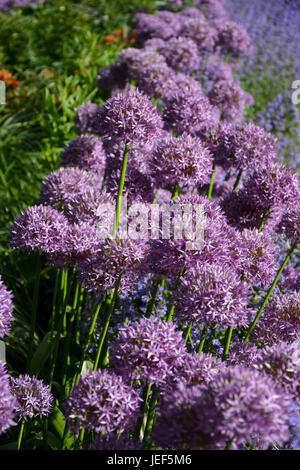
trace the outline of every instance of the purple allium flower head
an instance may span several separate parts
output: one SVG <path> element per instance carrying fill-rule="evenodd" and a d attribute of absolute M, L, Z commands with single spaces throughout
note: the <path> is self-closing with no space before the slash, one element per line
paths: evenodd
<path fill-rule="evenodd" d="M 154 317 L 149 318 L 143 318 L 136 322 L 125 324 L 119 329 L 119 336 L 112 345 L 112 356 L 111 360 L 114 368 L 118 374 L 122 375 L 127 381 L 134 380 L 141 380 L 145 384 L 155 383 L 158 386 L 163 385 L 169 378 L 177 375 L 179 370 L 184 367 L 186 351 L 185 342 L 181 332 L 176 330 L 176 326 L 172 322 L 162 321 Z"/>
<path fill-rule="evenodd" d="M 239 254 L 241 262 L 241 267 L 239 270 L 243 279 L 255 285 L 265 285 L 273 280 L 275 274 L 277 249 L 271 239 L 270 234 L 264 232 L 260 232 L 256 229 L 244 229 L 240 235 L 240 250 Z"/>
<path fill-rule="evenodd" d="M 286 235 L 292 241 L 300 239 L 300 197 L 299 200 L 295 200 L 295 204 L 290 206 L 284 214 L 281 222 L 278 228 L 278 230 Z"/>
<path fill-rule="evenodd" d="M 174 25 L 179 23 L 177 19 L 176 20 L 176 15 L 170 12 L 166 12 L 168 15 L 170 20 L 173 19 L 173 21 L 166 21 L 167 18 L 162 18 L 162 11 L 160 15 L 153 15 L 142 13 L 137 13 L 135 16 L 136 27 L 137 33 L 137 40 L 141 45 L 148 39 L 155 37 L 167 39 L 177 34 L 174 32 Z"/>
<path fill-rule="evenodd" d="M 115 64 L 106 67 L 102 67 L 99 71 L 97 77 L 97 85 L 100 90 L 111 90 L 118 89 L 120 90 L 125 88 L 127 82 L 126 71 Z"/>
<path fill-rule="evenodd" d="M 194 18 L 190 18 L 185 20 L 182 28 L 180 32 L 181 35 L 192 39 L 197 45 L 199 51 L 210 49 L 213 47 L 217 36 L 216 30 L 204 19 L 198 17 Z"/>
<path fill-rule="evenodd" d="M 125 184 L 123 196 L 127 195 L 128 202 L 133 202 L 138 199 L 145 202 L 152 202 L 154 197 L 154 188 L 152 178 L 150 178 L 150 175 L 143 173 L 136 168 L 128 164 L 126 172 Z M 121 167 L 113 169 L 109 172 L 109 176 L 106 180 L 105 189 L 115 198 L 117 197 L 120 178 L 121 172 Z"/>
<path fill-rule="evenodd" d="M 115 200 L 111 195 L 104 190 L 100 190 L 95 188 L 91 188 L 84 192 L 75 195 L 67 204 L 65 208 L 65 212 L 66 216 L 71 223 L 81 223 L 86 222 L 96 226 L 98 228 L 103 227 L 108 230 L 112 223 L 115 213 Z"/>
<path fill-rule="evenodd" d="M 191 18 L 198 18 L 204 20 L 205 20 L 205 17 L 201 10 L 199 8 L 191 7 L 187 7 L 180 12 L 181 16 L 185 16 Z"/>
<path fill-rule="evenodd" d="M 95 103 L 89 102 L 84 103 L 75 109 L 76 113 L 74 118 L 74 122 L 75 130 L 77 134 L 94 134 L 94 128 L 95 120 L 99 107 Z"/>
<path fill-rule="evenodd" d="M 266 345 L 272 345 L 282 341 L 290 343 L 299 338 L 300 334 L 300 292 L 293 292 L 295 293 L 277 295 L 270 299 L 258 323 L 252 332 L 252 337 L 254 340 Z"/>
<path fill-rule="evenodd" d="M 12 312 L 13 312 L 12 293 L 8 291 L 5 285 L 2 280 L 0 274 L 0 338 L 4 337 L 5 335 L 9 334 L 10 328 L 11 323 L 13 319 Z"/>
<path fill-rule="evenodd" d="M 286 291 L 300 291 L 300 272 L 294 267 L 290 265 L 286 265 L 278 282 L 278 285 L 281 290 Z"/>
<path fill-rule="evenodd" d="M 132 88 L 126 93 L 119 93 L 108 100 L 100 107 L 97 120 L 97 133 L 112 139 L 119 139 L 125 142 L 130 143 L 136 141 L 141 141 L 145 143 L 156 140 L 163 126 L 161 119 L 156 109 L 148 98 L 136 89 Z"/>
<path fill-rule="evenodd" d="M 212 447 L 216 449 L 224 449 L 227 443 L 232 440 L 232 449 L 243 449 L 245 443 L 261 448 L 266 449 L 275 442 L 282 444 L 289 439 L 288 418 L 288 411 L 289 399 L 286 394 L 279 390 L 271 378 L 253 369 L 249 369 L 242 366 L 234 366 L 220 373 L 214 380 L 209 383 L 201 401 L 198 411 L 212 440 Z"/>
<path fill-rule="evenodd" d="M 180 133 L 184 132 L 193 133 L 208 128 L 214 127 L 217 123 L 214 108 L 211 106 L 207 97 L 200 93 L 191 91 L 187 91 L 185 92 L 177 93 L 169 99 L 167 99 L 163 115 L 164 122 L 168 130 L 173 130 Z"/>
<path fill-rule="evenodd" d="M 100 370 L 82 375 L 64 404 L 66 420 L 71 430 L 74 434 L 78 433 L 82 426 L 88 431 L 94 431 L 98 433 L 104 432 L 109 433 L 116 431 L 121 432 L 126 431 L 132 427 L 139 413 L 139 405 L 141 400 L 137 392 L 129 386 L 123 382 L 122 378 L 105 370 Z"/>
<path fill-rule="evenodd" d="M 180 73 L 174 74 L 176 73 L 170 73 L 167 79 L 161 85 L 159 92 L 159 95 L 162 99 L 164 103 L 167 100 L 172 98 L 178 94 L 185 93 L 189 93 L 189 92 L 194 94 L 203 95 L 202 88 L 199 82 L 194 78 L 188 75 L 178 72 Z"/>
<path fill-rule="evenodd" d="M 202 10 L 208 18 L 218 18 L 227 19 L 228 17 L 228 13 L 225 7 L 224 0 L 195 0 L 194 2 L 195 6 L 196 6 Z"/>
<path fill-rule="evenodd" d="M 99 173 L 82 169 L 77 167 L 71 167 L 69 168 L 61 168 L 45 177 L 43 181 L 40 195 L 42 203 L 50 205 L 57 209 L 63 209 L 77 194 L 82 193 L 91 188 L 101 188 L 102 177 Z"/>
<path fill-rule="evenodd" d="M 102 174 L 104 170 L 106 161 L 106 154 L 101 141 L 94 138 L 95 137 L 82 135 L 70 141 L 68 145 L 65 150 L 61 154 L 61 166 L 67 166 L 78 167 L 82 169 L 95 171 Z"/>
<path fill-rule="evenodd" d="M 0 361 L 0 435 L 4 433 L 8 428 L 16 424 L 14 421 L 15 413 L 16 401 L 15 397 L 11 393 L 9 380 L 9 376 L 6 370 L 5 364 Z"/>
<path fill-rule="evenodd" d="M 182 37 L 169 39 L 163 46 L 158 49 L 160 53 L 165 57 L 167 64 L 175 70 L 188 73 L 193 72 L 198 68 L 199 64 L 199 56 L 198 49 L 197 45 L 193 39 L 188 38 L 180 36 Z"/>
<path fill-rule="evenodd" d="M 11 393 L 17 398 L 16 413 L 19 419 L 23 419 L 46 416 L 51 412 L 53 397 L 48 386 L 44 385 L 43 381 L 25 374 L 26 375 L 21 375 L 17 378 L 11 378 Z"/>
<path fill-rule="evenodd" d="M 222 20 L 218 20 L 212 23 L 217 30 L 216 47 L 220 48 L 223 52 L 229 52 L 236 55 L 251 55 L 253 51 L 253 47 L 252 42 L 246 30 L 241 24 L 230 21 L 225 22 Z"/>
<path fill-rule="evenodd" d="M 16 217 L 15 221 L 11 228 L 10 247 L 15 248 L 19 250 L 23 249 L 35 251 L 36 250 L 43 251 L 47 253 L 53 253 L 60 250 L 64 243 L 64 241 L 68 228 L 68 222 L 65 216 L 61 213 L 49 206 L 39 205 L 41 206 L 32 206 L 23 211 L 20 216 Z"/>
<path fill-rule="evenodd" d="M 221 116 L 225 121 L 232 122 L 241 122 L 245 105 L 253 104 L 254 101 L 250 102 L 250 97 L 248 93 L 245 93 L 238 83 L 232 79 L 220 79 L 215 82 L 208 95 L 211 103 L 219 108 L 221 112 Z"/>
<path fill-rule="evenodd" d="M 205 264 L 200 266 L 192 272 L 188 272 L 182 277 L 180 285 L 175 293 L 176 307 L 174 317 L 182 322 L 191 322 L 198 327 L 202 327 L 207 324 L 217 324 L 224 328 L 231 326 L 241 326 L 247 324 L 247 315 L 248 287 L 232 269 L 216 265 Z"/>
<path fill-rule="evenodd" d="M 153 176 L 157 181 L 159 186 L 163 186 L 167 184 L 173 185 L 177 183 L 189 184 L 192 185 L 197 184 L 202 185 L 208 182 L 212 171 L 212 157 L 209 151 L 203 144 L 199 138 L 184 133 L 178 137 L 170 136 L 162 141 L 158 146 L 154 152 L 152 162 L 152 170 Z"/>
<path fill-rule="evenodd" d="M 226 364 L 234 366 L 237 365 L 242 365 L 246 367 L 252 367 L 252 366 L 259 356 L 261 351 L 253 344 L 249 342 L 248 343 L 240 342 L 234 342 L 230 344 L 229 354 L 226 360 Z"/>
<path fill-rule="evenodd" d="M 111 433 L 109 434 L 105 434 L 101 436 L 97 436 L 93 442 L 93 443 L 89 445 L 88 450 L 99 450 L 97 451 L 104 450 L 140 450 L 142 445 L 138 442 L 136 442 L 132 439 L 129 439 L 127 435 L 122 434 L 119 436 L 115 433 Z"/>
<path fill-rule="evenodd" d="M 97 253 L 78 263 L 78 279 L 88 291 L 103 293 L 114 288 L 116 282 L 121 274 L 121 280 L 119 290 L 121 292 L 126 292 L 132 288 L 138 277 L 142 277 L 145 273 L 148 248 L 147 242 L 143 240 L 135 240 L 130 238 L 122 239 L 118 238 L 114 239 L 106 238 L 100 245 Z"/>
<path fill-rule="evenodd" d="M 251 201 L 253 206 L 262 206 L 267 209 L 275 205 L 293 207 L 300 199 L 300 187 L 298 174 L 291 169 L 280 163 L 273 163 L 269 165 L 254 171 L 244 183 L 243 189 Z"/>
<path fill-rule="evenodd" d="M 278 387 L 282 387 L 286 392 L 288 394 L 299 403 L 300 401 L 300 343 L 299 340 L 289 344 L 284 342 L 278 343 L 272 346 L 267 346 L 262 350 L 260 355 L 255 362 L 254 366 L 259 370 L 271 375 Z"/>

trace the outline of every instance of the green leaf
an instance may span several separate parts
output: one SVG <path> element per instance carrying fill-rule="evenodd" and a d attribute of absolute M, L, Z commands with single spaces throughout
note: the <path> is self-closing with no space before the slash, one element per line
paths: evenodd
<path fill-rule="evenodd" d="M 63 414 L 59 408 L 55 407 L 49 417 L 49 426 L 53 431 L 56 437 L 62 442 L 63 437 L 66 423 L 65 419 Z M 75 441 L 75 440 L 71 435 L 69 430 L 65 439 L 65 445 L 67 449 L 71 448 Z"/>
<path fill-rule="evenodd" d="M 93 371 L 93 366 L 94 366 L 93 362 L 86 360 L 85 362 L 84 360 L 82 367 L 80 375 L 82 375 L 90 371 Z"/>
<path fill-rule="evenodd" d="M 29 368 L 29 374 L 32 375 L 38 375 L 42 369 L 51 352 L 51 332 L 47 332 L 34 354 L 31 361 Z"/>

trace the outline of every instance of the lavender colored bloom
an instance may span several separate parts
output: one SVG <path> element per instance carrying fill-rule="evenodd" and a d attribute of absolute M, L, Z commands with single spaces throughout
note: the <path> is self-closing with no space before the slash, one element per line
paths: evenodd
<path fill-rule="evenodd" d="M 150 143 L 156 140 L 162 128 L 162 121 L 156 109 L 152 104 L 150 100 L 137 89 L 131 88 L 127 93 L 115 95 L 104 103 L 99 110 L 96 123 L 97 133 L 113 139 L 118 139 L 130 143 L 136 141 L 141 141 L 145 143 Z"/>
<path fill-rule="evenodd" d="M 290 343 L 299 338 L 300 334 L 300 292 L 293 292 L 295 293 L 278 295 L 270 299 L 258 323 L 252 332 L 252 339 L 265 345 L 272 345 L 282 341 Z"/>
<path fill-rule="evenodd" d="M 178 17 L 173 13 L 165 11 L 165 12 L 161 11 L 158 15 L 153 15 L 142 13 L 138 13 L 135 15 L 135 19 L 137 34 L 137 40 L 141 45 L 148 39 L 155 37 L 167 39 L 175 35 L 176 37 L 176 30 L 180 29 L 181 24 Z"/>
<path fill-rule="evenodd" d="M 254 446 L 260 449 L 266 449 L 275 442 L 282 444 L 289 439 L 288 418 L 288 407 L 289 401 L 286 395 L 277 389 L 272 379 L 253 369 L 249 369 L 239 366 L 226 368 L 208 384 L 206 388 L 198 385 L 188 386 L 181 384 L 167 398 L 162 404 L 157 421 L 153 430 L 153 438 L 158 445 L 169 448 L 208 449 L 223 449 L 231 442 L 231 449 L 246 449 L 246 445 Z"/>
<path fill-rule="evenodd" d="M 68 202 L 65 208 L 65 212 L 66 216 L 71 223 L 89 223 L 96 226 L 99 230 L 102 226 L 108 230 L 112 223 L 115 213 L 115 200 L 111 195 L 104 190 L 100 190 L 95 188 L 91 188 L 84 192 L 77 194 L 70 200 Z"/>
<path fill-rule="evenodd" d="M 190 18 L 186 19 L 180 32 L 181 35 L 192 39 L 197 45 L 199 51 L 209 50 L 213 48 L 217 35 L 216 30 L 204 19 L 197 17 L 195 18 Z"/>
<path fill-rule="evenodd" d="M 68 145 L 65 150 L 61 154 L 61 166 L 67 166 L 78 167 L 85 170 L 91 170 L 102 174 L 104 170 L 106 161 L 106 154 L 101 141 L 94 138 L 95 137 L 82 135 L 70 141 Z"/>
<path fill-rule="evenodd" d="M 95 129 L 94 126 L 96 117 L 99 107 L 95 104 L 89 101 L 84 103 L 75 109 L 76 113 L 74 120 L 75 130 L 77 134 L 93 134 Z"/>
<path fill-rule="evenodd" d="M 217 30 L 217 35 L 216 46 L 224 52 L 229 52 L 236 55 L 251 55 L 253 51 L 253 47 L 252 42 L 247 32 L 241 24 L 230 21 L 225 22 L 221 20 L 214 21 L 214 25 Z"/>
<path fill-rule="evenodd" d="M 255 285 L 265 285 L 269 283 L 273 280 L 275 274 L 277 249 L 268 233 L 260 232 L 256 229 L 244 229 L 240 235 L 240 251 L 239 253 L 241 264 L 239 271 L 241 274 L 243 279 Z"/>
<path fill-rule="evenodd" d="M 118 374 L 122 375 L 125 380 L 140 380 L 145 384 L 153 383 L 159 386 L 163 385 L 171 377 L 176 376 L 185 363 L 186 348 L 184 339 L 181 332 L 176 330 L 176 326 L 171 322 L 158 320 L 157 318 L 152 317 L 150 318 L 143 318 L 137 322 L 125 324 L 119 329 L 119 336 L 112 345 L 112 363 L 114 368 Z"/>
<path fill-rule="evenodd" d="M 0 339 L 9 334 L 11 323 L 13 319 L 12 312 L 13 312 L 12 293 L 8 291 L 5 285 L 2 280 L 0 274 Z"/>
<path fill-rule="evenodd" d="M 126 174 L 124 191 L 123 196 L 127 195 L 128 202 L 132 202 L 140 200 L 146 202 L 152 202 L 154 197 L 154 188 L 152 179 L 147 174 L 143 173 L 136 168 L 129 165 L 127 167 Z M 117 197 L 120 178 L 121 172 L 121 167 L 109 171 L 109 176 L 106 180 L 105 189 L 115 198 Z"/>
<path fill-rule="evenodd" d="M 146 269 L 146 265 L 148 246 L 144 240 L 134 240 L 129 238 L 123 239 L 119 238 L 113 239 L 108 238 L 100 244 L 97 253 L 78 263 L 78 279 L 88 291 L 103 293 L 113 289 L 120 275 L 121 279 L 119 290 L 121 292 L 127 292 L 132 288 L 138 277 L 142 277 Z"/>
<path fill-rule="evenodd" d="M 279 288 L 284 291 L 300 291 L 300 275 L 299 270 L 298 270 L 294 267 L 290 265 L 287 265 L 284 269 L 278 283 Z"/>
<path fill-rule="evenodd" d="M 208 18 L 218 18 L 227 19 L 228 17 L 228 13 L 225 7 L 224 0 L 194 0 L 194 4 L 204 12 Z"/>
<path fill-rule="evenodd" d="M 66 420 L 73 434 L 77 434 L 82 426 L 87 431 L 103 432 L 110 433 L 115 431 L 122 432 L 126 431 L 133 426 L 139 412 L 139 404 L 141 400 L 137 392 L 129 386 L 123 382 L 122 378 L 105 370 L 99 370 L 82 375 L 64 405 Z"/>
<path fill-rule="evenodd" d="M 53 253 L 59 250 L 64 245 L 64 241 L 68 227 L 68 223 L 66 217 L 51 207 L 42 205 L 30 207 L 22 212 L 21 215 L 16 218 L 14 223 L 11 228 L 10 247 L 15 248 L 19 250 L 23 249 L 35 251 L 36 250 L 43 251 L 47 253 Z"/>
<path fill-rule="evenodd" d="M 43 381 L 25 374 L 26 375 L 21 375 L 17 378 L 11 378 L 11 392 L 16 398 L 17 402 L 15 410 L 19 420 L 28 418 L 31 419 L 37 416 L 41 418 L 48 415 L 51 412 L 53 397 L 48 386 L 44 385 Z"/>
<path fill-rule="evenodd" d="M 281 222 L 278 228 L 278 230 L 286 235 L 292 241 L 300 239 L 300 198 L 294 201 L 296 203 L 290 206 L 284 214 Z"/>
<path fill-rule="evenodd" d="M 127 80 L 126 74 L 126 70 L 122 69 L 118 65 L 114 64 L 106 67 L 102 67 L 99 71 L 97 77 L 97 85 L 100 90 L 111 90 L 118 89 L 120 90 L 125 88 Z"/>
<path fill-rule="evenodd" d="M 134 439 L 129 439 L 126 435 L 122 434 L 119 436 L 113 432 L 109 434 L 105 434 L 101 436 L 97 436 L 93 442 L 88 448 L 88 450 L 99 450 L 97 451 L 106 450 L 141 450 L 141 444 L 132 440 Z"/>
<path fill-rule="evenodd" d="M 164 46 L 160 47 L 159 51 L 165 58 L 168 65 L 177 71 L 188 72 L 194 72 L 199 65 L 199 57 L 197 44 L 195 43 L 193 39 L 182 37 L 172 38 L 167 41 Z"/>
<path fill-rule="evenodd" d="M 278 343 L 272 346 L 266 346 L 261 352 L 254 364 L 257 369 L 265 373 L 270 375 L 278 386 L 283 388 L 287 394 L 300 403 L 300 341 L 296 341 L 290 344 L 283 342 Z"/>
<path fill-rule="evenodd" d="M 174 317 L 183 323 L 191 322 L 198 327 L 202 327 L 207 324 L 215 324 L 219 325 L 223 328 L 230 326 L 239 326 L 246 325 L 248 317 L 247 313 L 248 289 L 245 282 L 241 281 L 239 276 L 232 269 L 216 265 L 205 264 L 200 266 L 192 272 L 187 272 L 182 279 L 179 287 L 175 294 L 176 306 Z"/>
<path fill-rule="evenodd" d="M 225 121 L 232 122 L 241 122 L 243 115 L 245 105 L 252 105 L 254 101 L 250 95 L 244 92 L 238 83 L 232 79 L 220 79 L 215 82 L 213 86 L 208 95 L 210 100 L 213 105 L 218 107 L 221 112 L 221 116 Z"/>
<path fill-rule="evenodd" d="M 0 435 L 4 433 L 7 429 L 15 424 L 14 420 L 15 414 L 14 412 L 16 404 L 16 399 L 11 393 L 9 380 L 9 376 L 7 373 L 6 368 L 4 363 L 0 362 Z"/>
<path fill-rule="evenodd" d="M 154 152 L 152 162 L 152 170 L 153 176 L 157 181 L 159 186 L 163 186 L 167 184 L 173 185 L 177 183 L 188 184 L 192 185 L 197 184 L 202 185 L 208 182 L 212 171 L 212 157 L 209 151 L 203 144 L 199 138 L 184 133 L 179 137 L 174 137 L 170 136 L 162 141 L 158 146 Z"/>
<path fill-rule="evenodd" d="M 230 345 L 229 354 L 226 360 L 226 364 L 233 366 L 240 365 L 247 367 L 252 367 L 258 357 L 260 357 L 261 350 L 259 349 L 253 344 L 249 342 L 248 343 L 240 342 L 235 342 Z"/>
<path fill-rule="evenodd" d="M 62 168 L 50 174 L 44 178 L 40 194 L 42 203 L 50 205 L 57 209 L 63 209 L 78 193 L 82 193 L 92 188 L 101 188 L 102 177 L 99 173 L 82 169 L 77 167 L 71 167 L 69 168 Z"/>
<path fill-rule="evenodd" d="M 166 101 L 166 103 L 163 115 L 163 119 L 168 130 L 173 130 L 180 133 L 187 132 L 192 134 L 205 129 L 213 127 L 217 124 L 217 120 L 214 109 L 210 104 L 208 98 L 202 94 L 191 91 L 178 93 Z"/>

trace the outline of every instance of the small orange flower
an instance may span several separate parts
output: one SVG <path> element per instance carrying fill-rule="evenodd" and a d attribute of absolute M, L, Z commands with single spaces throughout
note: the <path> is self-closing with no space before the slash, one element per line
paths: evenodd
<path fill-rule="evenodd" d="M 45 70 L 42 71 L 42 73 L 45 77 L 49 76 L 53 76 L 54 74 L 54 72 L 50 70 L 45 69 Z"/>
<path fill-rule="evenodd" d="M 117 37 L 112 34 L 110 35 L 108 35 L 104 36 L 104 42 L 109 44 L 110 43 L 116 43 L 117 41 Z"/>
<path fill-rule="evenodd" d="M 130 33 L 129 35 L 129 39 L 134 40 L 136 39 L 137 30 L 135 29 L 133 29 Z"/>
<path fill-rule="evenodd" d="M 124 37 L 124 33 L 123 29 L 116 29 L 113 33 L 114 36 L 122 38 Z"/>
<path fill-rule="evenodd" d="M 11 73 L 4 69 L 1 69 L 0 72 L 0 80 L 4 82 L 8 88 L 9 87 L 15 89 L 20 87 L 20 82 L 16 79 L 15 79 Z"/>

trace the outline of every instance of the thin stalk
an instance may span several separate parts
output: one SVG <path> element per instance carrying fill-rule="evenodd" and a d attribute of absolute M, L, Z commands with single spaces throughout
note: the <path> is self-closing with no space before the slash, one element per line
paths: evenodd
<path fill-rule="evenodd" d="M 200 343 L 198 347 L 197 352 L 198 354 L 202 354 L 201 353 L 203 349 L 207 333 L 208 329 L 208 326 L 205 326 L 202 331 L 200 339 Z"/>
<path fill-rule="evenodd" d="M 215 171 L 215 164 L 214 162 L 212 169 L 211 177 L 210 178 L 210 182 L 208 190 L 207 198 L 210 199 L 212 195 L 214 179 Z"/>
<path fill-rule="evenodd" d="M 84 303 L 85 295 L 85 291 L 83 287 L 81 285 L 79 295 L 79 305 L 77 311 L 76 325 L 76 329 L 75 338 L 76 344 L 80 345 L 80 340 L 81 328 L 80 330 L 81 325 L 80 321 L 81 319 L 81 315 Z"/>
<path fill-rule="evenodd" d="M 151 384 L 149 384 L 144 387 L 143 392 L 143 401 L 141 407 L 141 415 L 137 420 L 135 428 L 133 434 L 133 438 L 136 443 L 139 439 L 142 432 L 143 425 L 145 421 L 146 417 L 146 414 L 148 403 L 149 398 L 151 390 Z"/>
<path fill-rule="evenodd" d="M 150 437 L 155 417 L 155 411 L 158 400 L 158 392 L 155 387 L 152 387 L 152 392 L 149 404 L 148 410 L 147 421 L 145 427 L 143 439 L 144 448 L 147 444 L 147 442 Z"/>
<path fill-rule="evenodd" d="M 30 329 L 29 338 L 28 354 L 27 358 L 26 369 L 28 371 L 33 354 L 34 333 L 35 333 L 37 318 L 38 299 L 40 280 L 40 273 L 41 269 L 42 261 L 40 253 L 38 253 L 37 258 L 35 274 L 35 280 L 33 298 Z"/>
<path fill-rule="evenodd" d="M 154 281 L 154 286 L 151 294 L 151 298 L 147 306 L 146 312 L 145 315 L 146 317 L 150 317 L 152 313 L 155 302 L 159 288 L 161 284 L 161 280 L 159 279 Z"/>
<path fill-rule="evenodd" d="M 233 187 L 233 191 L 236 191 L 239 185 L 240 180 L 242 175 L 242 170 L 240 170 L 237 176 Z"/>
<path fill-rule="evenodd" d="M 296 247 L 297 243 L 297 241 L 295 241 L 288 252 L 283 262 L 276 275 L 274 280 L 271 285 L 253 321 L 250 326 L 246 335 L 245 338 L 244 342 L 247 343 L 249 339 L 251 333 L 259 319 L 268 301 L 268 300 L 272 293 L 278 281 L 283 270 L 290 258 Z"/>
<path fill-rule="evenodd" d="M 170 322 L 172 319 L 175 309 L 175 303 L 173 303 L 169 308 L 166 317 L 166 321 Z M 179 287 L 181 278 L 184 274 L 186 269 L 185 270 L 185 266 L 179 273 L 177 278 L 175 286 L 175 290 Z"/>
<path fill-rule="evenodd" d="M 188 338 L 189 338 L 192 326 L 192 322 L 190 322 L 184 333 L 183 337 L 185 341 L 186 344 L 188 340 Z"/>
<path fill-rule="evenodd" d="M 116 283 L 115 288 L 113 292 L 110 296 L 110 303 L 106 320 L 103 328 L 98 346 L 98 348 L 93 370 L 96 371 L 98 368 L 99 361 L 102 350 L 105 340 L 106 336 L 109 326 L 115 303 L 121 279 L 121 275 L 120 275 Z"/>
<path fill-rule="evenodd" d="M 114 232 L 115 233 L 118 231 L 119 227 L 120 209 L 121 207 L 122 197 L 125 181 L 126 172 L 128 159 L 129 149 L 129 145 L 130 144 L 126 143 L 124 152 L 122 165 L 121 174 L 119 182 L 118 193 L 117 197 L 115 213 Z"/>
<path fill-rule="evenodd" d="M 176 183 L 173 189 L 171 200 L 175 201 L 177 198 L 179 194 L 179 187 L 178 183 Z"/>
<path fill-rule="evenodd" d="M 25 422 L 25 421 L 26 420 L 22 419 L 20 426 L 18 437 L 17 444 L 17 450 L 20 450 L 21 448 L 22 440 L 24 432 Z"/>
<path fill-rule="evenodd" d="M 229 349 L 230 344 L 233 330 L 233 327 L 228 327 L 226 333 L 225 340 L 225 344 L 223 352 L 222 360 L 225 361 L 226 361 L 228 355 Z"/>
<path fill-rule="evenodd" d="M 269 207 L 264 213 L 260 224 L 258 230 L 258 232 L 261 232 L 263 228 L 265 222 L 269 214 Z"/>

